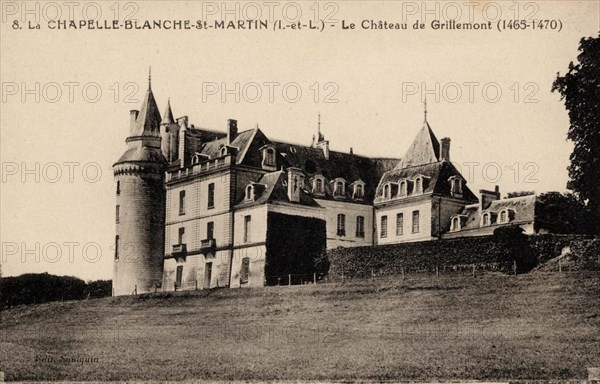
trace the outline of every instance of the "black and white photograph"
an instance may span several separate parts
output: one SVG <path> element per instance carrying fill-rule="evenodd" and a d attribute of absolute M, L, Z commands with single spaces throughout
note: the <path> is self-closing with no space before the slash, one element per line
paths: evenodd
<path fill-rule="evenodd" d="M 383 0 L 209 1 L 173 0 L 0 1 L 0 382 L 28 383 L 175 382 L 198 383 L 600 383 L 600 0 Z"/>

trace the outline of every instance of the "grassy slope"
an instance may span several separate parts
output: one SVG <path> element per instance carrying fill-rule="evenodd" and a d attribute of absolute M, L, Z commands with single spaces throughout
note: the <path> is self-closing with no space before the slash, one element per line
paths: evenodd
<path fill-rule="evenodd" d="M 109 298 L 78 302 L 53 303 L 12 309 L 1 313 L 0 370 L 5 372 L 8 380 L 43 380 L 206 379 L 339 379 L 350 378 L 373 379 L 449 379 L 586 378 L 586 367 L 600 366 L 600 292 L 597 275 L 535 273 L 514 277 L 489 274 L 475 278 L 410 278 L 404 282 L 392 280 L 311 286 L 276 287 L 183 293 L 132 298 Z M 36 362 L 36 356 L 58 359 L 62 356 L 97 358 L 95 363 Z"/>

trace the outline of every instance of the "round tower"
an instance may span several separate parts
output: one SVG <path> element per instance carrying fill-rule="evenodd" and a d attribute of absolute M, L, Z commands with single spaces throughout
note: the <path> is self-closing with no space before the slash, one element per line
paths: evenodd
<path fill-rule="evenodd" d="M 164 176 L 167 163 L 161 149 L 160 125 L 161 119 L 150 85 L 140 111 L 131 111 L 130 122 L 130 135 L 126 140 L 127 150 L 113 166 L 116 185 L 116 229 L 113 280 L 113 296 L 138 294 L 156 291 L 162 284 L 164 257 L 165 210 L 166 200 Z"/>

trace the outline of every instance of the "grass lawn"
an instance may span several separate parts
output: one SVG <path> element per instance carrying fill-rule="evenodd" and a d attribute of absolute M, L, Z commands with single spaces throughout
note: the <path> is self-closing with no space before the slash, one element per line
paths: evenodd
<path fill-rule="evenodd" d="M 409 277 L 403 282 L 399 278 L 331 284 L 190 292 L 55 303 L 15 308 L 1 312 L 0 367 L 8 380 L 117 380 L 250 379 L 325 380 L 360 379 L 364 380 L 537 379 L 586 379 L 588 367 L 600 367 L 600 290 L 597 273 L 546 273 L 536 272 L 515 277 L 491 273 L 475 277 Z"/>

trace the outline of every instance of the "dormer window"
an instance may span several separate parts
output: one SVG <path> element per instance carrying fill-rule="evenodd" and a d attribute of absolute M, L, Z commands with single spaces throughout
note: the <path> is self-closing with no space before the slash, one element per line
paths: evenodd
<path fill-rule="evenodd" d="M 200 162 L 200 156 L 198 154 L 194 154 L 196 155 L 192 156 L 191 163 L 192 165 L 199 164 Z"/>
<path fill-rule="evenodd" d="M 487 212 L 482 215 L 482 220 L 481 225 L 484 226 L 490 226 L 491 224 L 491 216 L 489 212 Z"/>
<path fill-rule="evenodd" d="M 399 184 L 399 196 L 407 196 L 407 193 L 408 189 L 407 184 L 408 184 L 406 180 L 401 180 Z"/>
<path fill-rule="evenodd" d="M 313 193 L 315 194 L 322 195 L 325 193 L 324 186 L 324 178 L 321 176 L 316 176 L 313 180 Z"/>
<path fill-rule="evenodd" d="M 221 146 L 220 152 L 220 156 L 223 157 L 227 155 L 227 147 L 223 146 L 222 148 Z"/>
<path fill-rule="evenodd" d="M 383 188 L 383 199 L 385 200 L 389 200 L 391 195 L 391 191 L 390 193 L 391 187 L 389 183 L 387 184 L 385 184 Z"/>
<path fill-rule="evenodd" d="M 364 188 L 365 184 L 361 181 L 360 180 L 354 183 L 353 199 L 362 199 L 364 196 Z"/>
<path fill-rule="evenodd" d="M 275 148 L 272 144 L 268 144 L 260 148 L 262 155 L 262 165 L 263 169 L 272 170 L 272 171 L 276 170 L 277 163 L 276 160 L 276 155 Z"/>
<path fill-rule="evenodd" d="M 451 191 L 451 195 L 461 197 L 463 192 L 462 189 L 463 180 L 459 177 L 457 176 L 453 176 L 449 178 L 449 179 Z"/>
<path fill-rule="evenodd" d="M 458 216 L 454 216 L 451 220 L 451 224 L 450 231 L 459 231 L 461 228 L 461 224 L 460 217 Z"/>
<path fill-rule="evenodd" d="M 250 201 L 254 199 L 254 194 L 253 187 L 252 185 L 248 185 L 246 188 L 246 192 L 245 196 L 246 200 Z"/>
<path fill-rule="evenodd" d="M 515 215 L 515 211 L 511 209 L 504 209 L 499 212 L 498 217 L 498 223 L 500 224 L 504 224 L 508 223 L 513 220 Z"/>
<path fill-rule="evenodd" d="M 421 177 L 417 177 L 414 182 L 414 194 L 418 194 L 423 193 L 423 178 Z"/>
<path fill-rule="evenodd" d="M 344 197 L 346 193 L 345 190 L 345 180 L 344 180 L 340 178 L 334 180 L 334 197 Z"/>

